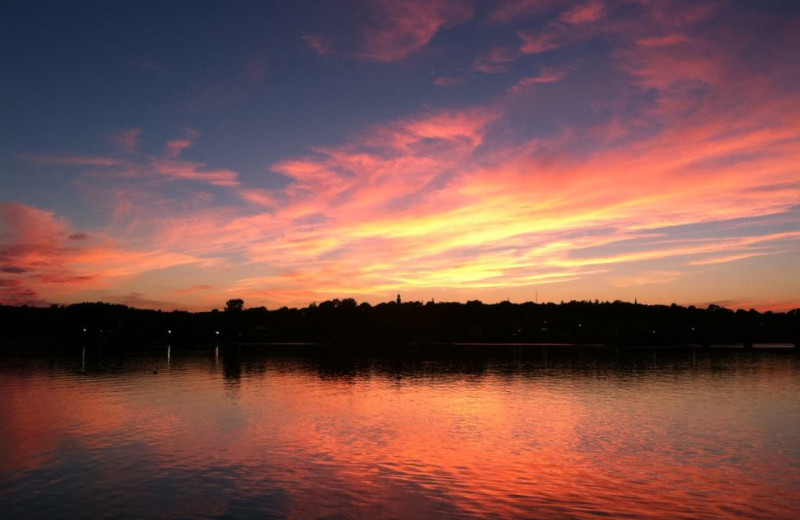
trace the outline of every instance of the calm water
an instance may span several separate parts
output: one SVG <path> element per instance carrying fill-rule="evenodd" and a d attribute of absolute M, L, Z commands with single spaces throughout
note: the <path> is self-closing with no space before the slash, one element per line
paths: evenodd
<path fill-rule="evenodd" d="M 0 518 L 290 518 L 294 519 L 591 518 L 800 518 L 800 356 L 793 352 L 640 352 L 632 356 L 554 349 L 500 350 L 455 361 L 332 360 L 321 355 L 277 354 L 256 348 L 152 349 L 134 354 L 107 347 L 0 355 Z"/>

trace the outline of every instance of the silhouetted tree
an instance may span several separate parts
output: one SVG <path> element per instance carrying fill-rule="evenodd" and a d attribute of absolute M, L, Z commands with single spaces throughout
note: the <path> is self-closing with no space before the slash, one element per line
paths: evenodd
<path fill-rule="evenodd" d="M 225 311 L 228 312 L 240 312 L 243 310 L 244 302 L 242 299 L 231 299 L 226 302 L 226 306 Z"/>

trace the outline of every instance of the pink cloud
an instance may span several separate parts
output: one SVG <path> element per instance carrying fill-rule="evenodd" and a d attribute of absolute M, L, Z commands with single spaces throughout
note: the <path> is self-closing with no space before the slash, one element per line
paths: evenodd
<path fill-rule="evenodd" d="M 539 54 L 556 49 L 561 46 L 560 40 L 562 37 L 562 30 L 551 28 L 539 33 L 532 33 L 520 31 L 518 35 L 523 42 L 519 50 L 524 54 Z"/>
<path fill-rule="evenodd" d="M 477 71 L 489 74 L 503 73 L 509 69 L 509 65 L 518 58 L 518 54 L 517 50 L 497 46 L 493 46 L 488 52 L 479 55 L 472 64 L 472 68 Z"/>
<path fill-rule="evenodd" d="M 67 223 L 62 219 L 57 218 L 52 211 L 40 210 L 18 203 L 11 202 L 0 204 L 0 218 L 3 224 L 1 236 L 5 243 L 50 247 L 70 235 Z"/>
<path fill-rule="evenodd" d="M 522 42 L 519 49 L 522 54 L 539 54 L 554 50 L 566 45 L 617 32 L 619 28 L 613 20 L 599 25 L 595 23 L 603 20 L 606 12 L 606 3 L 599 0 L 589 0 L 563 12 L 540 29 L 535 31 L 527 30 L 521 30 L 517 33 Z"/>
<path fill-rule="evenodd" d="M 672 0 L 662 0 L 655 2 L 646 2 L 641 5 L 645 8 L 645 13 L 648 19 L 654 26 L 663 27 L 681 28 L 711 19 L 724 7 L 725 3 L 717 0 L 711 0 L 699 2 L 679 2 Z"/>
<path fill-rule="evenodd" d="M 559 20 L 572 25 L 579 25 L 598 21 L 603 16 L 605 9 L 605 3 L 600 0 L 590 0 L 564 12 L 559 16 Z"/>
<path fill-rule="evenodd" d="M 458 25 L 472 17 L 474 10 L 472 2 L 445 0 L 378 0 L 369 3 L 372 13 L 372 25 L 364 30 L 364 46 L 359 54 L 362 58 L 379 61 L 396 61 L 404 59 L 427 45 L 440 30 Z"/>
<path fill-rule="evenodd" d="M 0 302 L 7 304 L 40 303 L 78 292 L 112 286 L 124 279 L 134 277 L 146 272 L 187 264 L 201 264 L 205 261 L 184 254 L 154 250 L 138 251 L 117 246 L 109 237 L 99 237 L 75 242 L 71 237 L 76 235 L 64 219 L 56 217 L 52 212 L 17 203 L 2 203 L 0 207 L 0 262 L 17 267 L 16 269 L 3 269 L 0 273 Z"/>
<path fill-rule="evenodd" d="M 198 135 L 195 131 L 188 131 L 188 138 L 175 139 L 168 142 L 163 157 L 151 157 L 139 162 L 108 157 L 80 156 L 67 155 L 61 156 L 22 156 L 38 164 L 83 166 L 93 168 L 85 172 L 86 176 L 105 179 L 120 178 L 147 180 L 195 181 L 221 187 L 235 187 L 239 185 L 238 174 L 232 170 L 207 168 L 205 164 L 179 158 L 183 151 L 191 147 Z"/>
<path fill-rule="evenodd" d="M 110 135 L 109 140 L 123 151 L 129 154 L 136 152 L 139 138 L 142 132 L 142 128 L 131 128 L 126 130 Z"/>
<path fill-rule="evenodd" d="M 647 47 L 657 47 L 670 46 L 690 42 L 691 40 L 688 36 L 678 33 L 672 33 L 662 36 L 655 36 L 638 39 L 636 44 Z"/>
<path fill-rule="evenodd" d="M 34 155 L 22 154 L 22 158 L 38 164 L 53 165 L 98 166 L 116 166 L 120 164 L 119 160 L 110 157 L 96 156 L 86 156 L 64 155 L 49 156 L 45 155 Z"/>
<path fill-rule="evenodd" d="M 437 168 L 469 153 L 481 142 L 483 129 L 492 116 L 480 111 L 442 112 L 417 118 L 402 120 L 374 129 L 355 147 L 319 149 L 317 156 L 285 161 L 274 166 L 273 170 L 292 178 L 295 182 L 288 190 L 289 194 L 321 193 L 320 200 L 336 200 L 336 195 L 354 196 L 369 193 L 375 196 L 382 193 L 379 200 L 396 197 L 414 190 L 432 180 Z M 409 185 L 406 191 L 402 185 Z"/>
<path fill-rule="evenodd" d="M 268 190 L 260 189 L 250 189 L 244 188 L 239 191 L 239 195 L 245 200 L 256 205 L 268 208 L 276 207 L 278 205 L 279 201 L 275 193 Z"/>
<path fill-rule="evenodd" d="M 441 76 L 435 78 L 433 82 L 435 86 L 444 87 L 448 87 L 458 85 L 464 83 L 466 79 L 462 78 Z"/>
<path fill-rule="evenodd" d="M 364 3 L 364 16 L 359 19 L 358 26 L 353 28 L 357 42 L 348 49 L 342 48 L 339 42 L 334 43 L 329 37 L 319 34 L 306 34 L 301 37 L 317 56 L 336 54 L 358 59 L 385 62 L 401 61 L 416 53 L 428 45 L 440 31 L 454 27 L 470 19 L 475 14 L 475 2 L 468 0 L 375 0 Z"/>
<path fill-rule="evenodd" d="M 538 75 L 524 78 L 517 82 L 510 90 L 511 93 L 517 93 L 529 89 L 535 85 L 553 83 L 563 80 L 568 75 L 572 68 L 573 67 L 563 67 L 557 68 L 547 67 L 543 67 L 540 71 Z"/>
<path fill-rule="evenodd" d="M 59 156 L 21 155 L 25 159 L 39 164 L 48 165 L 81 166 L 92 168 L 84 172 L 86 176 L 105 179 L 120 178 L 147 180 L 195 181 L 216 186 L 232 188 L 239 186 L 238 174 L 232 170 L 207 168 L 205 164 L 190 161 L 180 158 L 183 151 L 191 147 L 198 136 L 197 132 L 188 129 L 186 138 L 172 140 L 167 143 L 163 157 L 151 157 L 139 162 L 129 159 L 124 160 L 111 157 L 95 156 L 57 155 Z M 139 133 L 139 129 L 133 129 L 137 131 L 122 133 L 134 142 Z"/>
<path fill-rule="evenodd" d="M 635 2 L 627 6 L 618 3 L 599 0 L 589 0 L 562 11 L 560 15 L 552 19 L 542 28 L 536 31 L 522 30 L 517 32 L 522 41 L 519 51 L 525 54 L 537 54 L 596 38 L 611 38 L 626 41 L 637 41 L 641 45 L 646 47 L 669 46 L 692 41 L 686 32 L 696 24 L 707 20 L 715 14 L 719 6 L 712 1 L 689 6 L 669 0 L 654 2 Z M 616 12 L 621 9 L 625 16 L 617 16 Z"/>
<path fill-rule="evenodd" d="M 237 173 L 230 170 L 222 169 L 205 169 L 203 164 L 199 163 L 195 163 L 183 160 L 162 160 L 158 159 L 152 161 L 152 174 L 172 180 L 189 180 L 202 182 L 217 186 L 233 187 L 239 185 Z"/>
<path fill-rule="evenodd" d="M 180 156 L 184 150 L 193 146 L 198 136 L 197 132 L 189 129 L 185 138 L 171 140 L 167 144 L 165 152 L 165 158 L 174 159 Z"/>
<path fill-rule="evenodd" d="M 671 46 L 667 48 L 663 46 L 644 46 L 637 50 L 619 53 L 620 61 L 620 67 L 635 76 L 640 85 L 647 88 L 656 88 L 665 91 L 673 86 L 689 82 L 711 84 L 721 79 L 724 74 L 720 69 L 723 65 L 713 53 L 701 51 L 695 46 L 681 50 L 677 50 Z"/>
<path fill-rule="evenodd" d="M 310 34 L 302 35 L 302 38 L 313 51 L 319 56 L 327 55 L 333 53 L 333 46 L 322 36 Z"/>
<path fill-rule="evenodd" d="M 563 6 L 563 0 L 498 0 L 492 3 L 493 10 L 489 16 L 489 19 L 494 22 L 505 23 L 511 22 L 524 17 L 543 14 Z"/>

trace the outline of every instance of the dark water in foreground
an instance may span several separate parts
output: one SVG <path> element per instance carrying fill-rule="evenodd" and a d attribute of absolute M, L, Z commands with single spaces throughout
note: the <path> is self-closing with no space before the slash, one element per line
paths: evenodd
<path fill-rule="evenodd" d="M 0 518 L 290 518 L 294 519 L 589 518 L 798 518 L 800 514 L 800 357 L 794 352 L 642 351 L 630 356 L 559 349 L 500 350 L 450 361 L 333 360 L 320 355 L 278 354 L 255 348 L 162 349 L 123 353 L 108 348 L 0 355 Z"/>

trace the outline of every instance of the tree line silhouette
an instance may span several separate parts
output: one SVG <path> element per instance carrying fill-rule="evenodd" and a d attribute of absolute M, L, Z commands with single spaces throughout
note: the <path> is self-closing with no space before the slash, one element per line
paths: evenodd
<path fill-rule="evenodd" d="M 625 302 L 573 301 L 559 303 L 509 303 L 485 304 L 479 301 L 457 302 L 402 302 L 396 301 L 372 305 L 349 298 L 329 300 L 303 308 L 282 307 L 273 311 L 263 307 L 245 308 L 243 299 L 230 299 L 222 311 L 199 312 L 146 310 L 102 302 L 38 307 L 0 305 L 0 316 L 4 329 L 0 337 L 5 342 L 47 341 L 65 344 L 79 342 L 148 342 L 179 343 L 248 342 L 281 343 L 301 342 L 380 347 L 469 343 L 556 343 L 622 346 L 741 344 L 749 346 L 755 343 L 800 343 L 800 308 L 785 313 L 732 310 L 716 305 L 700 308 L 675 305 L 647 305 Z"/>

